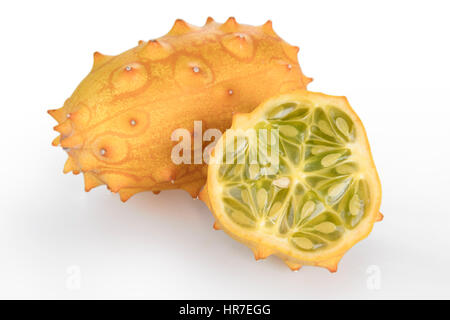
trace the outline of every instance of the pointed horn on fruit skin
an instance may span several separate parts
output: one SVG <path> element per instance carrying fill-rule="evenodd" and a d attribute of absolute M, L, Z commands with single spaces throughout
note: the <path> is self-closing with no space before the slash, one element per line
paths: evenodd
<path fill-rule="evenodd" d="M 251 248 L 254 254 L 255 260 L 265 259 L 271 255 L 274 254 L 274 251 L 270 249 L 263 247 L 258 247 L 254 248 Z"/>
<path fill-rule="evenodd" d="M 108 187 L 111 191 L 111 192 L 115 193 L 119 192 L 122 188 L 127 188 L 135 183 L 135 179 L 131 177 L 119 174 L 113 173 L 101 173 L 103 174 L 99 174 L 99 178 L 106 183 Z M 136 188 L 137 192 L 143 191 L 143 189 L 141 188 Z"/>
<path fill-rule="evenodd" d="M 130 188 L 124 187 L 126 188 L 122 188 L 118 191 L 120 198 L 121 201 L 124 202 L 128 201 L 130 198 L 138 193 L 149 191 L 152 191 L 153 194 L 158 194 L 161 192 L 158 190 L 151 190 L 148 188 L 138 188 L 136 187 Z"/>
<path fill-rule="evenodd" d="M 342 256 L 338 256 L 338 257 L 331 258 L 328 260 L 317 263 L 317 266 L 326 268 L 327 269 L 332 273 L 335 273 L 337 270 L 339 261 L 341 260 Z"/>
<path fill-rule="evenodd" d="M 143 58 L 148 59 L 152 61 L 155 61 L 164 59 L 168 57 L 174 52 L 174 49 L 167 41 L 154 39 L 153 40 L 149 40 L 144 46 L 143 44 L 140 54 Z"/>
<path fill-rule="evenodd" d="M 70 155 L 65 163 L 63 171 L 64 175 L 65 174 L 72 171 L 76 171 L 80 169 L 78 167 L 75 162 L 75 161 Z"/>
<path fill-rule="evenodd" d="M 83 173 L 84 177 L 85 191 L 88 192 L 94 188 L 104 184 L 104 183 L 97 178 L 93 173 L 89 172 L 85 172 L 84 175 Z"/>
<path fill-rule="evenodd" d="M 384 216 L 381 212 L 378 212 L 377 216 L 375 220 L 377 222 L 379 222 L 383 220 Z"/>
<path fill-rule="evenodd" d="M 292 261 L 286 260 L 284 261 L 287 266 L 293 271 L 298 271 L 302 266 L 301 264 L 290 262 Z"/>
<path fill-rule="evenodd" d="M 225 23 L 223 24 L 227 25 L 231 26 L 229 25 L 237 26 L 238 24 L 235 18 L 236 17 L 229 17 Z"/>
<path fill-rule="evenodd" d="M 205 23 L 205 25 L 211 24 L 211 23 L 215 22 L 213 18 L 212 17 L 208 17 Z"/>
<path fill-rule="evenodd" d="M 112 56 L 102 54 L 99 52 L 94 52 L 93 57 L 94 57 L 94 61 L 92 69 L 95 69 L 99 67 L 104 64 L 112 58 L 114 57 Z"/>
<path fill-rule="evenodd" d="M 264 33 L 268 34 L 268 35 L 277 37 L 277 35 L 273 29 L 272 22 L 273 21 L 269 20 L 261 26 L 262 29 Z"/>
<path fill-rule="evenodd" d="M 78 148 L 82 146 L 83 142 L 82 136 L 75 134 L 61 140 L 61 146 L 64 148 Z"/>
<path fill-rule="evenodd" d="M 238 31 L 239 27 L 239 25 L 234 17 L 229 17 L 226 22 L 220 26 L 220 29 L 225 32 L 234 32 Z"/>
<path fill-rule="evenodd" d="M 295 46 L 293 46 L 285 42 L 282 43 L 282 44 L 284 52 L 290 61 L 295 64 L 298 65 L 298 59 L 299 47 Z"/>
<path fill-rule="evenodd" d="M 118 193 L 119 193 L 120 199 L 123 203 L 124 202 L 128 201 L 131 197 L 140 192 L 147 191 L 147 189 L 145 188 L 123 188 L 121 189 L 120 189 Z"/>
<path fill-rule="evenodd" d="M 120 200 L 123 202 L 127 202 L 135 193 L 132 193 L 121 190 L 122 191 L 119 191 Z"/>
<path fill-rule="evenodd" d="M 147 46 L 152 47 L 161 47 L 161 44 L 159 40 L 157 39 L 152 39 L 147 42 Z"/>
<path fill-rule="evenodd" d="M 56 120 L 57 120 L 56 114 L 58 111 L 58 109 L 50 109 L 46 111 L 48 112 L 47 113 L 51 116 Z"/>
<path fill-rule="evenodd" d="M 126 202 L 135 194 L 131 194 L 125 193 L 121 191 L 119 193 L 120 200 L 125 203 Z"/>
<path fill-rule="evenodd" d="M 63 135 L 69 135 L 72 131 L 72 126 L 71 121 L 67 120 L 54 127 L 54 130 L 62 134 Z"/>
<path fill-rule="evenodd" d="M 203 185 L 203 181 L 202 183 L 197 183 L 193 182 L 195 183 L 186 184 L 180 187 L 187 192 L 191 195 L 191 197 L 195 199 L 198 198 L 201 189 Z"/>
<path fill-rule="evenodd" d="M 217 221 L 215 221 L 213 225 L 213 229 L 216 230 L 221 230 L 221 228 Z"/>
<path fill-rule="evenodd" d="M 59 145 L 60 143 L 60 138 L 62 137 L 58 136 L 52 141 L 52 146 L 56 146 L 55 147 Z"/>
<path fill-rule="evenodd" d="M 55 119 L 58 123 L 62 123 L 62 122 L 66 121 L 69 116 L 68 115 L 64 109 L 63 106 L 62 108 L 49 110 L 47 111 L 49 115 Z"/>
<path fill-rule="evenodd" d="M 174 24 L 170 31 L 166 34 L 169 36 L 176 36 L 184 34 L 191 32 L 195 29 L 195 27 L 187 23 L 183 20 L 181 19 L 177 19 Z"/>
<path fill-rule="evenodd" d="M 307 85 L 313 81 L 314 79 L 312 77 L 308 77 L 304 76 L 304 84 Z"/>
<path fill-rule="evenodd" d="M 134 191 L 122 189 L 122 190 L 119 191 L 120 200 L 123 202 L 124 202 L 128 201 L 131 197 L 137 193 L 138 193 L 138 191 L 134 192 Z"/>

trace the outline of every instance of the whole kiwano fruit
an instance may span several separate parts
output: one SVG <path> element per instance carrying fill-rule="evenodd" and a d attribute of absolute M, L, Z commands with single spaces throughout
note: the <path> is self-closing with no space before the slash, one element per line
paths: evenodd
<path fill-rule="evenodd" d="M 194 121 L 202 121 L 203 131 L 212 128 L 223 131 L 231 125 L 232 115 L 237 112 L 250 112 L 260 103 L 271 96 L 296 89 L 304 89 L 311 80 L 303 75 L 297 60 L 298 48 L 288 44 L 275 34 L 270 21 L 259 27 L 238 24 L 234 18 L 230 18 L 222 25 L 209 18 L 203 27 L 193 26 L 178 19 L 168 34 L 155 40 L 140 41 L 138 46 L 116 56 L 108 56 L 95 52 L 94 57 L 94 66 L 62 108 L 48 111 L 59 122 L 55 128 L 60 134 L 53 142 L 54 146 L 61 145 L 69 156 L 63 172 L 84 173 L 86 191 L 105 183 L 111 191 L 119 193 L 123 202 L 137 192 L 148 190 L 156 192 L 167 189 L 184 189 L 195 198 L 206 180 L 206 166 L 203 162 L 192 164 L 185 163 L 177 164 L 171 160 L 171 153 L 176 142 L 171 140 L 171 135 L 177 128 L 184 128 L 193 134 Z"/>

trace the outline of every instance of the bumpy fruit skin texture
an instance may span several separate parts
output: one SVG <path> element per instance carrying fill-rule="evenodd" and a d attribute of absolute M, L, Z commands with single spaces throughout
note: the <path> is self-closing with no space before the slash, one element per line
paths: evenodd
<path fill-rule="evenodd" d="M 208 181 L 200 195 L 215 217 L 214 230 L 222 229 L 233 238 L 251 248 L 257 261 L 276 254 L 294 271 L 306 265 L 323 267 L 334 273 L 342 256 L 355 244 L 369 235 L 375 222 L 383 220 L 383 216 L 379 211 L 381 200 L 381 184 L 371 154 L 365 130 L 360 120 L 349 104 L 346 98 L 305 91 L 298 91 L 268 99 L 251 113 L 234 115 L 231 129 L 226 131 L 212 151 L 211 161 L 208 167 Z M 271 126 L 280 129 L 280 145 L 295 141 L 300 157 L 291 158 L 298 153 L 280 146 L 279 158 L 286 160 L 275 175 L 252 174 L 248 154 L 240 159 L 246 159 L 239 169 L 233 162 L 227 163 L 220 161 L 226 153 L 240 154 L 235 151 L 223 150 L 227 136 L 237 132 L 248 140 L 244 148 L 237 148 L 242 156 L 256 145 L 257 140 L 245 133 L 250 129 Z M 280 176 L 289 182 L 284 187 L 276 183 Z M 313 244 L 309 239 L 324 241 Z M 278 209 L 274 209 L 276 204 L 281 204 Z M 284 113 L 290 107 L 292 111 Z M 268 189 L 266 181 L 271 183 Z"/>
<path fill-rule="evenodd" d="M 168 34 L 156 40 L 140 41 L 138 46 L 117 56 L 108 56 L 95 52 L 94 57 L 94 66 L 62 108 L 48 111 L 59 122 L 55 128 L 60 134 L 52 143 L 56 146 L 61 145 L 69 155 L 63 172 L 84 173 L 86 191 L 105 183 L 111 191 L 119 193 L 123 202 L 139 191 L 151 190 L 155 193 L 167 189 L 184 189 L 195 198 L 205 182 L 206 169 L 203 164 L 176 165 L 171 160 L 171 149 L 177 142 L 171 141 L 171 133 L 178 128 L 185 128 L 193 132 L 194 120 L 203 121 L 203 132 L 209 128 L 215 128 L 223 131 L 230 126 L 234 112 L 249 112 L 263 100 L 277 93 L 304 88 L 312 80 L 303 75 L 297 60 L 298 47 L 289 45 L 274 33 L 270 21 L 259 27 L 238 24 L 234 18 L 230 18 L 222 25 L 209 18 L 203 27 L 196 27 L 178 19 Z"/>

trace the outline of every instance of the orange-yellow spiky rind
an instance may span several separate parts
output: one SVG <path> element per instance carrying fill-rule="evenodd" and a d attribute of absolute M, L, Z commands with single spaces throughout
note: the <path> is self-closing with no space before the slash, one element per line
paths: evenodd
<path fill-rule="evenodd" d="M 227 234 L 251 248 L 257 260 L 272 254 L 278 256 L 294 271 L 305 265 L 318 266 L 335 273 L 342 257 L 354 244 L 368 236 L 375 222 L 382 220 L 383 216 L 379 211 L 381 200 L 381 184 L 371 154 L 365 130 L 360 120 L 349 104 L 345 97 L 336 97 L 302 90 L 280 95 L 267 100 L 252 112 L 247 114 L 242 113 L 234 115 L 231 128 L 220 138 L 212 152 L 208 172 L 208 181 L 200 195 L 200 199 L 205 202 L 213 214 L 216 221 Z M 235 172 L 235 164 L 223 163 L 227 134 L 233 137 L 236 132 L 247 132 L 262 124 L 280 128 L 280 135 L 290 136 L 296 144 L 295 148 L 307 150 L 309 159 L 305 154 L 298 156 L 299 162 L 289 163 L 287 156 L 283 160 L 285 164 L 281 176 L 288 179 L 288 185 L 281 186 L 275 183 L 273 176 L 265 177 L 260 171 L 253 178 L 249 164 L 247 172 L 248 156 L 244 155 L 243 170 Z M 326 164 L 325 158 L 329 155 L 335 156 L 337 151 L 313 151 L 315 146 L 330 147 L 317 134 L 324 136 L 328 125 L 321 122 L 325 116 L 325 109 L 333 118 L 335 128 L 350 138 L 337 141 L 338 148 L 349 148 L 347 156 L 341 160 L 343 164 L 355 164 L 356 171 L 345 172 L 336 170 L 333 163 Z M 336 173 L 340 179 L 363 179 L 367 187 L 351 194 L 341 193 L 342 202 L 334 202 L 320 198 L 307 198 L 312 194 L 322 193 L 327 197 L 334 197 L 333 184 Z M 255 145 L 257 141 L 244 134 L 247 149 L 240 149 L 243 155 Z M 299 129 L 304 128 L 301 135 L 309 138 L 296 140 L 300 131 L 292 135 L 296 120 Z M 307 211 L 307 202 L 321 205 L 319 211 Z M 338 235 L 323 242 L 317 241 L 337 230 L 341 228 Z M 268 203 L 268 192 L 279 205 L 279 209 L 272 210 L 275 206 Z M 299 185 L 301 190 L 290 198 L 280 195 L 283 188 L 288 188 L 284 194 L 293 195 Z M 337 219 L 334 224 L 327 220 L 325 213 L 333 214 Z M 306 237 L 314 232 L 320 232 L 314 236 L 318 247 Z M 304 240 L 303 245 L 291 242 L 293 237 Z M 360 217 L 358 221 L 344 222 L 348 217 Z M 323 173 L 318 184 L 308 178 L 316 178 Z M 292 223 L 283 230 L 279 231 L 284 222 Z M 317 162 L 306 162 L 310 160 L 320 162 L 320 167 L 312 167 Z M 291 209 L 281 209 L 283 205 L 289 205 Z M 288 153 L 285 148 L 277 154 Z M 280 178 L 279 171 L 274 176 Z M 265 190 L 260 198 L 259 192 Z M 309 128 L 305 123 L 311 123 Z"/>
<path fill-rule="evenodd" d="M 229 33 L 230 32 L 235 32 L 239 30 L 239 25 L 234 17 L 230 17 L 224 24 L 220 26 L 220 29 L 225 32 Z"/>
<path fill-rule="evenodd" d="M 320 262 L 316 264 L 317 266 L 322 267 L 327 269 L 332 273 L 333 273 L 337 271 L 338 264 L 342 257 L 343 256 L 337 256 L 339 257 L 334 257 L 324 261 Z"/>
<path fill-rule="evenodd" d="M 90 172 L 85 172 L 83 175 L 84 177 L 85 191 L 88 192 L 92 189 L 104 184 L 96 175 Z"/>
<path fill-rule="evenodd" d="M 58 136 L 52 141 L 52 145 L 54 146 L 58 146 L 60 143 L 60 136 Z"/>
<path fill-rule="evenodd" d="M 384 215 L 380 212 L 379 211 L 376 219 L 377 223 L 378 222 L 382 221 L 384 217 Z"/>
<path fill-rule="evenodd" d="M 69 157 L 66 162 L 64 166 L 63 172 L 66 173 L 73 171 L 78 171 L 78 167 L 75 162 L 75 160 L 71 157 Z"/>
<path fill-rule="evenodd" d="M 182 35 L 198 30 L 199 28 L 195 26 L 191 25 L 187 23 L 183 20 L 181 19 L 177 19 L 174 24 L 172 28 L 167 35 L 172 36 L 177 36 Z"/>
<path fill-rule="evenodd" d="M 276 252 L 272 249 L 262 246 L 256 246 L 251 248 L 254 254 L 255 260 L 265 259 L 271 255 L 275 253 Z"/>
<path fill-rule="evenodd" d="M 299 271 L 297 270 L 301 269 L 302 265 L 294 262 L 288 261 L 290 260 L 286 260 L 284 261 L 287 266 L 293 271 Z"/>
<path fill-rule="evenodd" d="M 94 61 L 93 66 L 91 71 L 93 71 L 103 65 L 107 62 L 113 58 L 113 56 L 105 55 L 104 55 L 99 52 L 94 52 Z"/>
<path fill-rule="evenodd" d="M 54 127 L 54 130 L 60 133 L 62 134 L 60 135 L 69 135 L 72 131 L 72 126 L 70 121 L 68 120 L 65 121 Z"/>
<path fill-rule="evenodd" d="M 273 29 L 272 22 L 273 21 L 269 20 L 264 24 L 263 23 L 262 28 L 265 33 L 271 36 L 278 37 Z"/>
<path fill-rule="evenodd" d="M 237 23 L 236 19 L 230 18 L 223 24 L 216 23 L 212 18 L 208 18 L 204 27 L 195 27 L 182 20 L 177 20 L 168 34 L 158 39 L 142 42 L 136 47 L 117 56 L 109 56 L 96 52 L 92 69 L 61 109 L 49 110 L 49 114 L 59 122 L 55 129 L 62 134 L 53 141 L 53 145 L 60 145 L 70 154 L 72 164 L 65 169 L 75 172 L 89 173 L 85 189 L 91 189 L 95 183 L 93 177 L 106 184 L 109 189 L 116 192 L 125 200 L 137 192 L 173 189 L 184 189 L 195 198 L 205 181 L 206 174 L 205 165 L 174 164 L 171 159 L 171 150 L 179 141 L 171 141 L 171 135 L 175 129 L 185 128 L 192 132 L 194 120 L 203 121 L 203 131 L 213 128 L 223 131 L 230 126 L 232 114 L 236 112 L 249 112 L 263 100 L 273 95 L 295 89 L 304 89 L 309 80 L 302 73 L 292 47 L 271 32 L 268 23 L 260 28 Z"/>

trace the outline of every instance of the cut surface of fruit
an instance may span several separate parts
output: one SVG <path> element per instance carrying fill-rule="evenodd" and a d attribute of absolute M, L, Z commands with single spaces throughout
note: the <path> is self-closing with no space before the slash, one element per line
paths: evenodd
<path fill-rule="evenodd" d="M 213 151 L 208 169 L 208 180 L 201 196 L 213 213 L 219 226 L 231 236 L 249 246 L 257 259 L 274 254 L 282 258 L 291 269 L 297 270 L 304 265 L 317 265 L 335 272 L 341 256 L 351 247 L 370 233 L 374 223 L 382 218 L 379 210 L 381 199 L 381 186 L 372 158 L 366 134 L 361 122 L 344 97 L 338 97 L 304 91 L 298 91 L 267 100 L 251 113 L 235 115 L 231 128 L 225 132 Z"/>

